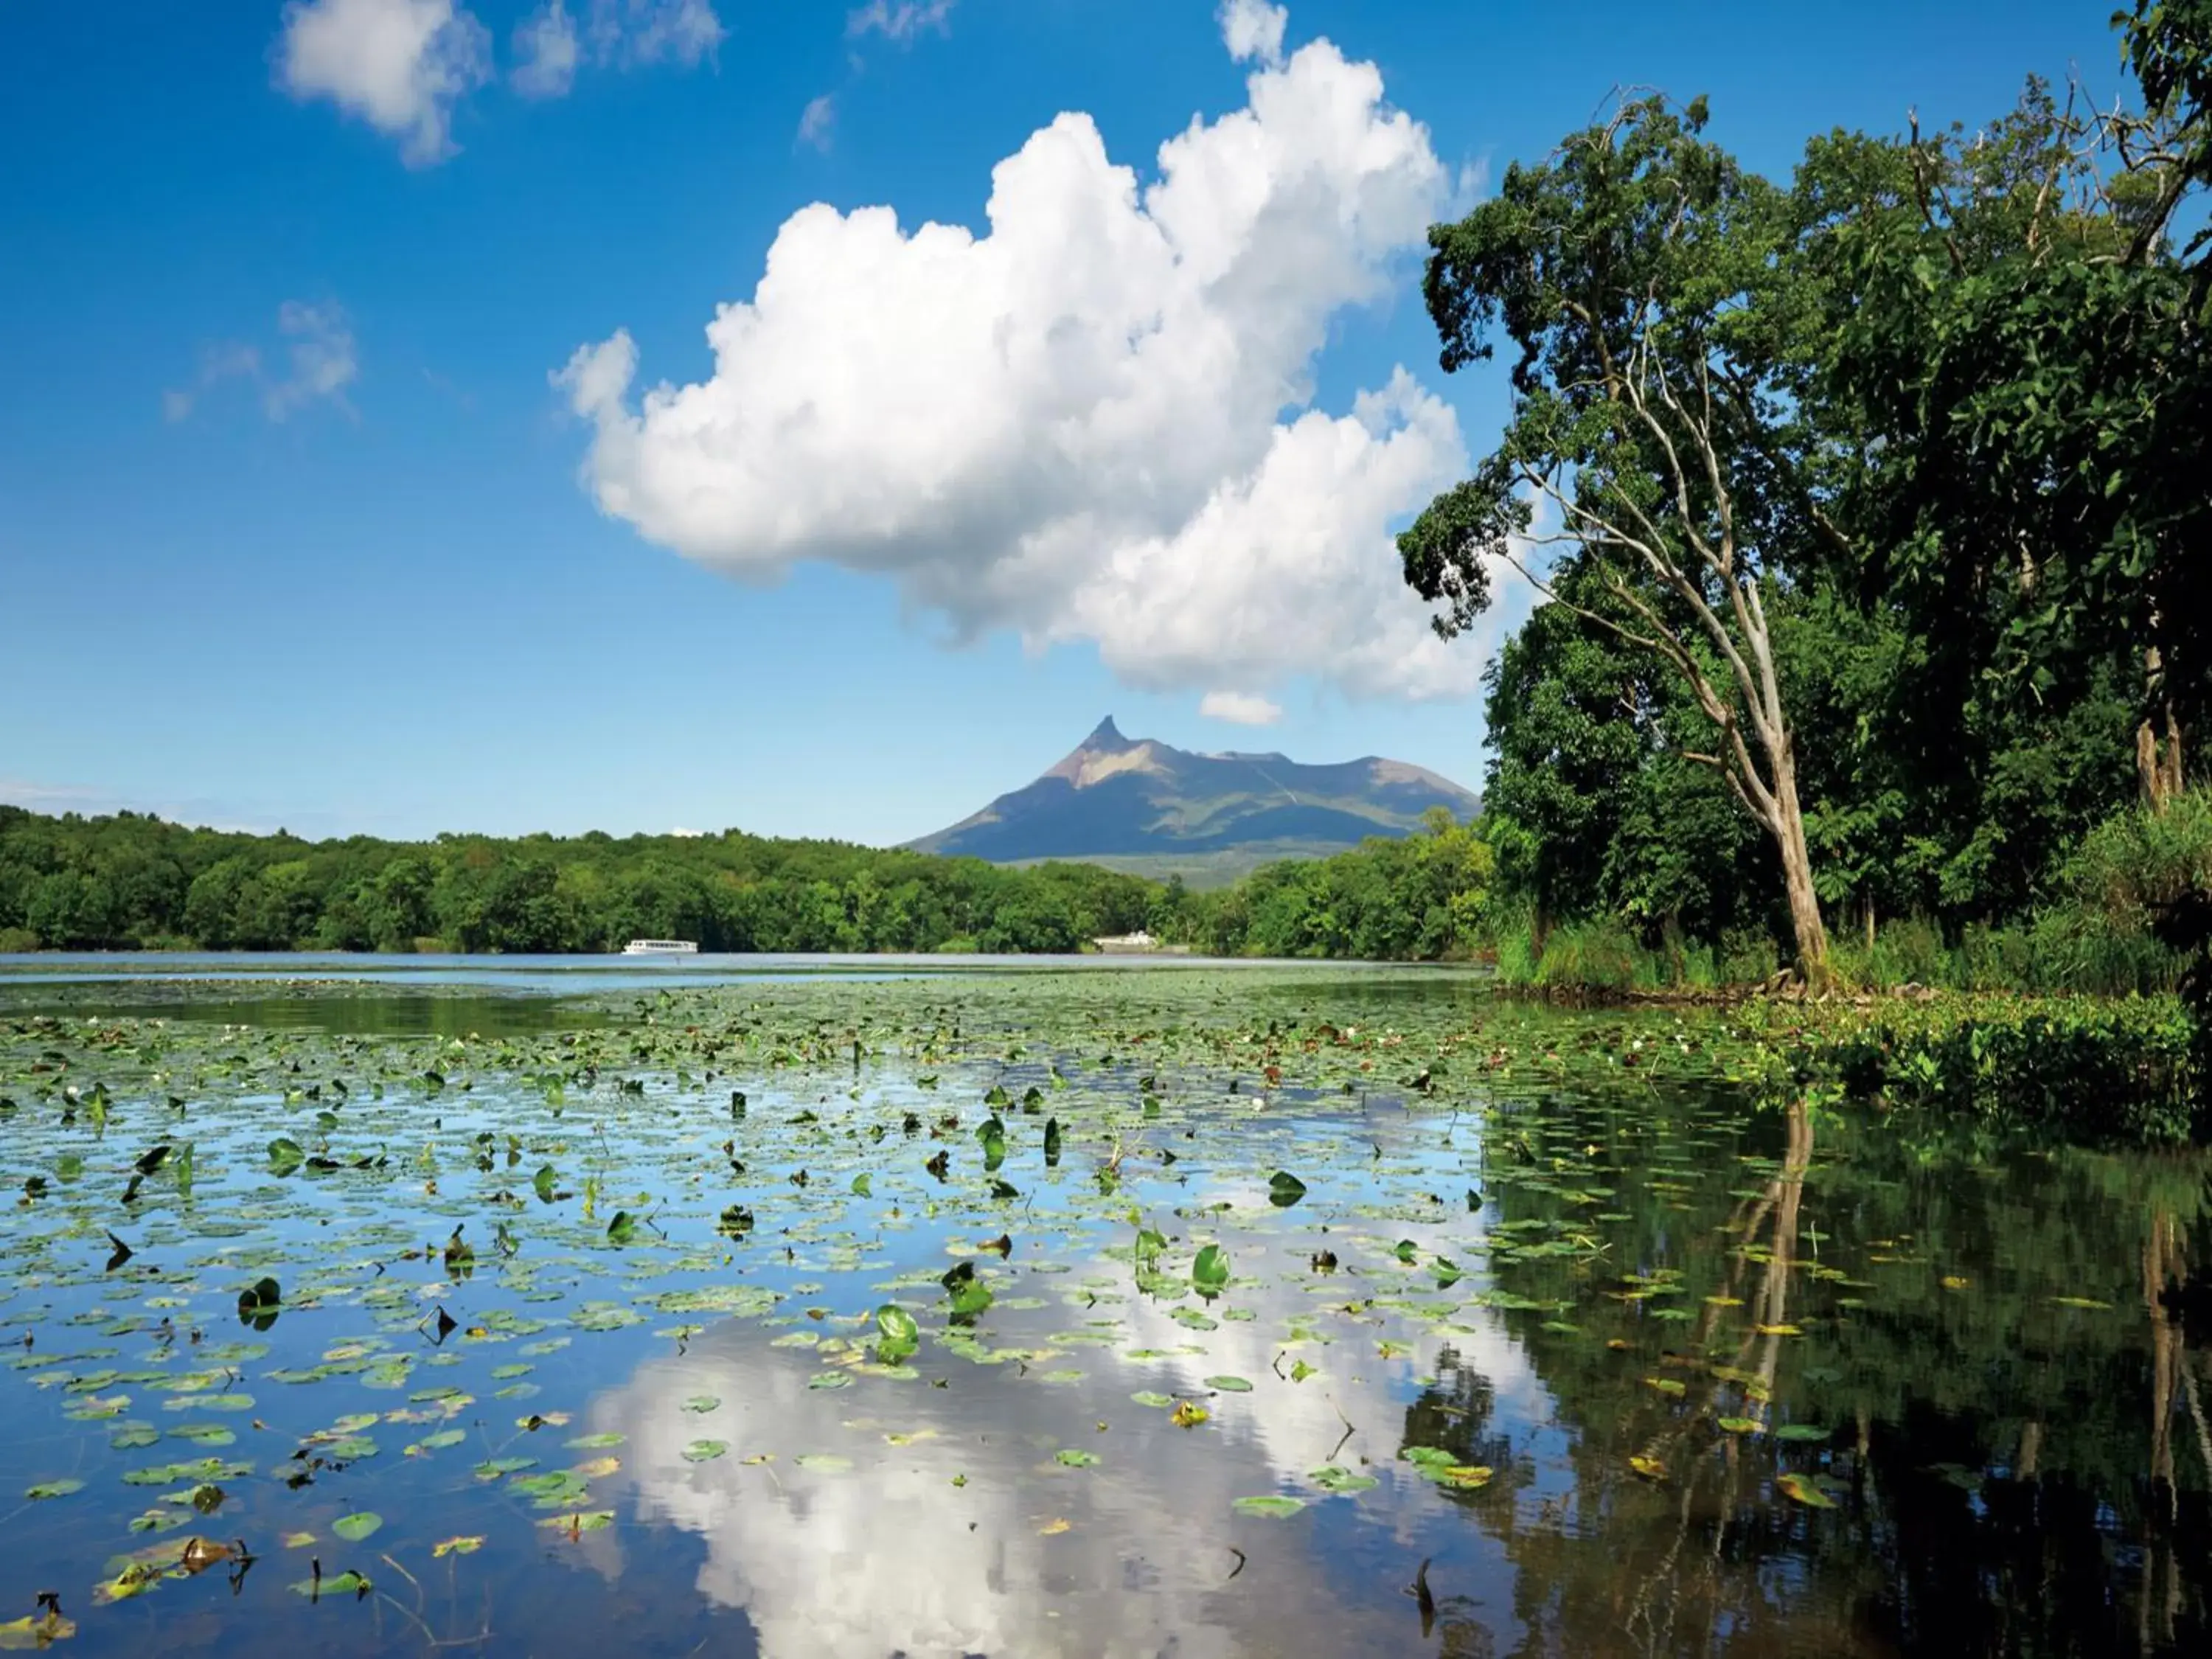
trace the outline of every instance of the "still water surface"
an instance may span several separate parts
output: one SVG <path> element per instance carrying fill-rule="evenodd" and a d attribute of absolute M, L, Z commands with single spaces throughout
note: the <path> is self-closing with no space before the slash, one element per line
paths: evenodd
<path fill-rule="evenodd" d="M 1670 1016 L 1531 1014 L 1450 978 L 1193 975 L 757 987 L 534 1003 L 533 1021 L 492 1027 L 481 994 L 352 998 L 376 1011 L 295 1019 L 283 996 L 208 992 L 48 1018 L 0 1006 L 0 1173 L 14 1203 L 0 1255 L 0 1645 L 48 1639 L 69 1652 L 918 1655 L 2123 1654 L 2207 1650 L 2212 1336 L 2189 1289 L 2212 1246 L 2207 1160 L 1978 1140 L 1747 1092 L 1713 1034 Z"/>

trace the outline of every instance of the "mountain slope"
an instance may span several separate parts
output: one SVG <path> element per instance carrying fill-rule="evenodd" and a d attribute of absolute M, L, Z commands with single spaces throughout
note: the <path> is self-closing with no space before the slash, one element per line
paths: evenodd
<path fill-rule="evenodd" d="M 1372 757 L 1336 764 L 1304 765 L 1275 753 L 1198 755 L 1151 740 L 1124 738 L 1109 715 L 1078 748 L 1040 777 L 951 827 L 908 844 L 914 849 L 1012 863 L 1048 859 L 1205 858 L 1255 850 L 1287 857 L 1340 850 L 1373 835 L 1405 835 L 1419 826 L 1423 812 L 1439 805 L 1462 818 L 1479 810 L 1479 798 L 1438 775 L 1405 763 Z"/>

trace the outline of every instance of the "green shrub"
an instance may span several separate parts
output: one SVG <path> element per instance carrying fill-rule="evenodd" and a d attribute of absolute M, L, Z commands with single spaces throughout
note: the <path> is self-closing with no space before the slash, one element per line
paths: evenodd
<path fill-rule="evenodd" d="M 2198 788 L 2175 798 L 2162 814 L 2139 808 L 2117 816 L 2092 830 L 2068 863 L 2065 874 L 2069 895 L 2076 908 L 2102 915 L 2121 927 L 2148 933 L 2161 909 L 2190 893 L 2212 896 L 2212 789 Z"/>
<path fill-rule="evenodd" d="M 1722 985 L 1735 986 L 1766 983 L 1779 969 L 1779 955 L 1775 941 L 1759 930 L 1738 927 L 1723 933 L 1717 948 L 1717 971 Z"/>
<path fill-rule="evenodd" d="M 1878 929 L 1868 965 L 1869 983 L 1886 988 L 1914 983 L 1927 985 L 1943 983 L 1954 968 L 1940 929 L 1922 917 L 1893 921 Z"/>
<path fill-rule="evenodd" d="M 1680 946 L 1675 958 L 1676 983 L 1685 989 L 1710 990 L 1720 988 L 1723 982 L 1717 955 L 1712 946 L 1702 942 Z"/>
<path fill-rule="evenodd" d="M 36 951 L 41 948 L 41 939 L 35 932 L 25 927 L 10 926 L 0 928 L 0 953 L 14 954 Z"/>
<path fill-rule="evenodd" d="M 1927 1003 L 1883 1001 L 1869 1012 L 1838 1017 L 1804 1036 L 1813 1067 L 1834 1073 L 1851 1093 L 1885 1097 L 1894 1104 L 1966 1113 L 1991 1123 L 2047 1126 L 2083 1137 L 2136 1141 L 2185 1141 L 2212 1127 L 2212 1107 L 2203 1100 L 2193 1050 L 2194 1024 L 2173 999 L 2131 997 L 2072 1002 L 2007 997 L 1940 998 Z"/>
<path fill-rule="evenodd" d="M 1525 987 L 1534 983 L 1540 953 L 1534 944 L 1532 918 L 1525 907 L 1499 914 L 1494 920 L 1495 931 L 1492 940 L 1496 979 L 1502 986 Z"/>
<path fill-rule="evenodd" d="M 2030 954 L 2027 969 L 2004 983 L 2027 983 L 2039 988 L 2107 994 L 2147 994 L 2174 989 L 2184 969 L 2184 958 L 2148 932 L 2105 912 L 2069 907 L 2046 913 L 2022 939 Z"/>
<path fill-rule="evenodd" d="M 1625 991 L 1636 987 L 1641 952 L 1635 940 L 1620 924 L 1607 920 L 1559 925 L 1547 938 L 1533 982 L 1552 990 L 1578 993 Z"/>

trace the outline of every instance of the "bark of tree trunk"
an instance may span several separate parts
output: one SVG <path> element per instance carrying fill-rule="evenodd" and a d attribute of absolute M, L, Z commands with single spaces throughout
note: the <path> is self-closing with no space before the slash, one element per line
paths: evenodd
<path fill-rule="evenodd" d="M 2184 788 L 2182 730 L 2171 700 L 2159 696 L 2163 679 L 2162 653 L 2155 645 L 2144 651 L 2146 690 L 2159 700 L 2152 715 L 2139 723 L 2136 733 L 2136 760 L 2143 803 L 2154 814 L 2163 815 Z"/>
<path fill-rule="evenodd" d="M 1775 821 L 1771 826 L 1779 849 L 1796 944 L 1797 970 L 1809 988 L 1826 989 L 1832 977 L 1828 942 L 1814 885 L 1795 777 L 1794 760 L 1785 750 L 1773 756 Z"/>
<path fill-rule="evenodd" d="M 2164 814 L 2185 786 L 2181 727 L 2170 705 L 2165 708 L 2157 722 L 2147 719 L 2139 725 L 2136 734 L 2136 761 L 2143 803 L 2155 814 Z"/>

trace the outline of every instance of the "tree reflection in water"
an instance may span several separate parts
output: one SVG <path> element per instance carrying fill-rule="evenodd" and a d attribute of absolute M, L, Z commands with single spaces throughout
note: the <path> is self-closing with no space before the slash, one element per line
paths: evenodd
<path fill-rule="evenodd" d="M 2089 1654 L 2208 1651 L 2212 1445 L 2201 1404 L 2211 1359 L 2183 1322 L 2192 1257 L 2203 1260 L 2207 1206 L 2203 1161 L 2115 1157 L 2073 1148 L 1997 1158 L 1989 1170 L 1879 1126 L 1821 1122 L 1818 1135 L 1844 1154 L 1815 1164 L 1815 1115 L 1801 1102 L 1779 1115 L 1768 1177 L 1724 1207 L 1709 1201 L 1728 1171 L 1663 1182 L 1635 1168 L 1633 1126 L 1588 1118 L 1553 1140 L 1612 1140 L 1616 1225 L 1589 1252 L 1502 1261 L 1498 1283 L 1523 1302 L 1508 1317 L 1553 1395 L 1568 1446 L 1556 1456 L 1494 1416 L 1488 1382 L 1449 1351 L 1405 1419 L 1405 1443 L 1437 1445 L 1498 1472 L 1486 1488 L 1447 1495 L 1507 1547 L 1524 1654 Z M 1516 1215 L 1571 1213 L 1541 1176 L 1500 1194 Z M 1444 1641 L 1482 1641 L 1479 1614 L 1437 1598 Z"/>

